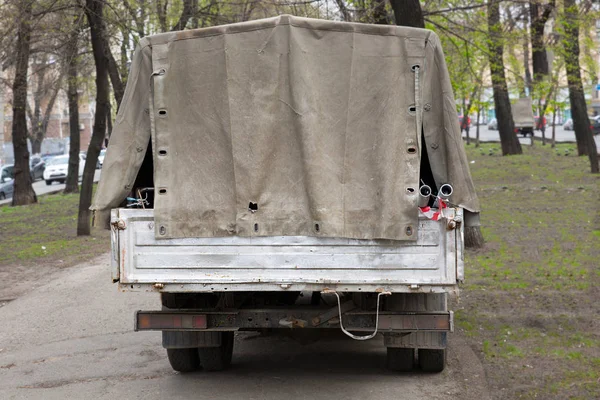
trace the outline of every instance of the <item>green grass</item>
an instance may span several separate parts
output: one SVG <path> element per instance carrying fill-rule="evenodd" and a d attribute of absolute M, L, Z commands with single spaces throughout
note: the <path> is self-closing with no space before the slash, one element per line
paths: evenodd
<path fill-rule="evenodd" d="M 68 266 L 94 257 L 109 250 L 108 233 L 100 230 L 93 230 L 92 236 L 77 237 L 76 230 L 79 195 L 75 194 L 54 194 L 39 196 L 39 203 L 27 206 L 13 207 L 6 205 L 0 207 L 0 265 L 7 266 L 16 264 L 23 265 L 31 265 L 50 264 L 60 266 Z"/>
<path fill-rule="evenodd" d="M 558 145 L 555 150 L 536 142 L 535 147 L 525 146 L 523 155 L 502 157 L 499 144 L 486 144 L 479 148 L 467 146 L 468 159 L 482 206 L 482 231 L 487 244 L 483 249 L 466 251 L 466 276 L 456 317 L 457 327 L 480 356 L 492 387 L 506 389 L 498 394 L 505 398 L 600 398 L 600 338 L 598 334 L 600 309 L 600 295 L 597 289 L 600 282 L 600 176 L 590 174 L 588 157 L 577 157 L 575 144 Z"/>

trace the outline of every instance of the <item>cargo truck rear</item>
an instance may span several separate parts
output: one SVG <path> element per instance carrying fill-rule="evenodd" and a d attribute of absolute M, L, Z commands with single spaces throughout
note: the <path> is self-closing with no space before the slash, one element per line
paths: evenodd
<path fill-rule="evenodd" d="M 314 20 L 283 15 L 265 20 L 153 36 L 142 39 L 136 50 L 124 98 L 109 145 L 93 210 L 98 224 L 105 223 L 111 229 L 112 277 L 122 291 L 152 291 L 160 294 L 160 308 L 135 312 L 135 331 L 160 330 L 171 366 L 179 372 L 223 370 L 232 362 L 234 334 L 240 331 L 265 331 L 301 337 L 308 332 L 340 331 L 358 341 L 383 336 L 389 369 L 408 372 L 418 365 L 424 371 L 439 372 L 445 367 L 447 336 L 453 329 L 453 314 L 448 308 L 448 294 L 456 294 L 464 277 L 463 228 L 476 222 L 479 209 L 455 115 L 455 104 L 439 40 L 433 32 L 420 29 Z"/>

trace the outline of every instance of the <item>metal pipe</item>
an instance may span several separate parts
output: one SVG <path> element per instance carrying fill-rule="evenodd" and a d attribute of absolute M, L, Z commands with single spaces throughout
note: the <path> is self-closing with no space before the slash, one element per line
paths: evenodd
<path fill-rule="evenodd" d="M 427 185 L 422 185 L 419 189 L 419 195 L 418 206 L 421 207 L 425 207 L 428 205 L 430 198 L 432 192 L 430 187 Z"/>
<path fill-rule="evenodd" d="M 452 195 L 453 191 L 453 187 L 449 184 L 443 184 L 440 188 L 437 196 L 445 200 L 449 198 Z"/>

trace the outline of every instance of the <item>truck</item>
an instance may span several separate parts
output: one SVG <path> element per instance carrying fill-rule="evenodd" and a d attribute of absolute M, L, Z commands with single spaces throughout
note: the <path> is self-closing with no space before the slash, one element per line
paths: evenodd
<path fill-rule="evenodd" d="M 533 113 L 532 100 L 528 97 L 520 98 L 516 100 L 515 104 L 512 105 L 512 112 L 515 128 L 515 133 L 520 134 L 524 137 L 529 136 L 533 137 L 534 133 L 535 122 L 535 118 Z"/>
<path fill-rule="evenodd" d="M 447 335 L 455 329 L 453 313 L 448 307 L 448 296 L 458 294 L 458 284 L 464 280 L 464 227 L 478 225 L 479 206 L 455 115 L 453 93 L 439 39 L 434 32 L 423 29 L 319 20 L 283 15 L 274 18 L 144 37 L 135 50 L 126 90 L 106 153 L 101 180 L 92 207 L 95 223 L 111 229 L 111 277 L 123 292 L 149 291 L 161 294 L 156 309 L 135 311 L 135 331 L 162 331 L 162 344 L 173 369 L 180 372 L 225 370 L 232 362 L 235 332 L 250 331 L 282 333 L 297 337 L 339 331 L 358 341 L 382 337 L 387 351 L 387 366 L 394 371 L 443 371 L 446 361 Z"/>

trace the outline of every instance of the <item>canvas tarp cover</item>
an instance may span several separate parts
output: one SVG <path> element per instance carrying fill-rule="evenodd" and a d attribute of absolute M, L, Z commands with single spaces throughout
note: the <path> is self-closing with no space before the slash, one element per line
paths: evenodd
<path fill-rule="evenodd" d="M 534 118 L 531 98 L 519 98 L 511 108 L 513 116 L 515 127 L 534 127 Z"/>
<path fill-rule="evenodd" d="M 125 93 L 108 148 L 97 193 L 92 209 L 103 215 L 123 201 L 132 188 L 151 137 L 153 150 L 155 198 L 155 232 L 157 238 L 294 235 L 374 239 L 416 240 L 418 225 L 417 197 L 422 146 L 427 145 L 432 170 L 437 186 L 447 182 L 455 187 L 451 202 L 477 212 L 479 207 L 464 152 L 450 81 L 438 37 L 431 31 L 405 27 L 357 24 L 281 16 L 274 18 L 196 30 L 160 34 L 142 39 L 135 53 Z"/>

